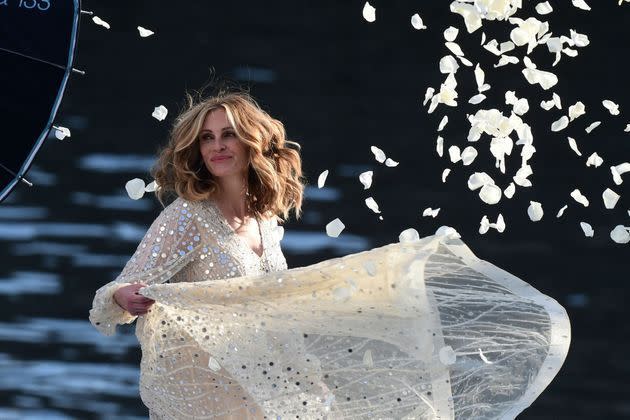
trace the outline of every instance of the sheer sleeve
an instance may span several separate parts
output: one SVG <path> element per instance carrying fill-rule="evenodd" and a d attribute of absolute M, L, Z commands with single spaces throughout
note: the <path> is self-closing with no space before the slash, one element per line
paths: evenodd
<path fill-rule="evenodd" d="M 117 278 L 97 290 L 93 302 L 92 308 L 89 313 L 90 322 L 102 333 L 106 335 L 114 335 L 117 324 L 127 324 L 133 322 L 136 318 L 117 304 L 113 296 L 116 290 L 123 286 L 135 283 L 156 284 L 165 282 L 183 269 L 194 257 L 202 247 L 202 242 L 194 218 L 193 204 L 179 198 L 163 210 L 150 227 L 133 255 Z"/>

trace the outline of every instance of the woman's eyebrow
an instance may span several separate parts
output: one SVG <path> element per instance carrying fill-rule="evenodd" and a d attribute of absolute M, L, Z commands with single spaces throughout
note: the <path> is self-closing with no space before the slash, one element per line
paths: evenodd
<path fill-rule="evenodd" d="M 223 127 L 221 131 L 224 131 L 232 129 L 233 128 L 229 126 L 227 127 Z M 207 129 L 203 129 L 199 132 L 208 132 L 212 133 L 212 130 Z"/>

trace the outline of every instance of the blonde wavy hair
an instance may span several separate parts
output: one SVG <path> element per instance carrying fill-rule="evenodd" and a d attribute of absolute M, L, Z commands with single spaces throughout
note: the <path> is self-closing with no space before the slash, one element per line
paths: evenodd
<path fill-rule="evenodd" d="M 282 221 L 286 220 L 290 210 L 294 209 L 296 217 L 300 217 L 304 190 L 299 143 L 287 140 L 284 125 L 264 111 L 248 93 L 240 92 L 228 92 L 195 101 L 194 97 L 187 93 L 187 107 L 177 118 L 170 133 L 168 143 L 159 153 L 158 160 L 151 172 L 159 187 L 155 194 L 164 206 L 164 197 L 173 194 L 190 201 L 199 201 L 215 197 L 219 192 L 219 185 L 204 163 L 199 149 L 199 134 L 208 113 L 219 108 L 224 108 L 230 124 L 234 129 L 239 140 L 245 144 L 249 152 L 249 166 L 247 178 L 248 200 L 249 207 L 256 215 L 277 216 Z"/>

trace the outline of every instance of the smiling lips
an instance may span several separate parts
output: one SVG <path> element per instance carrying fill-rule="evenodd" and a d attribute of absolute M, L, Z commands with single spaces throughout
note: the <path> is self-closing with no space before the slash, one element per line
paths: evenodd
<path fill-rule="evenodd" d="M 224 161 L 232 157 L 230 156 L 216 156 L 212 158 L 211 157 L 211 161 L 215 162 L 220 161 Z"/>

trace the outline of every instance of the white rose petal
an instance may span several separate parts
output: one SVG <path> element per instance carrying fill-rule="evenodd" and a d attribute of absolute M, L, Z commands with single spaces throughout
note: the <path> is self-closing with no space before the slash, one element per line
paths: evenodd
<path fill-rule="evenodd" d="M 385 165 L 388 167 L 395 167 L 399 165 L 399 162 L 392 160 L 394 159 L 388 158 L 387 158 L 385 162 Z"/>
<path fill-rule="evenodd" d="M 368 171 L 361 173 L 359 176 L 359 181 L 363 184 L 364 188 L 364 190 L 370 188 L 372 183 L 373 171 Z"/>
<path fill-rule="evenodd" d="M 583 0 L 572 0 L 572 4 L 576 7 L 583 10 L 590 11 L 591 9 L 589 5 Z"/>
<path fill-rule="evenodd" d="M 460 149 L 459 147 L 454 145 L 454 146 L 449 147 L 448 151 L 450 159 L 452 163 L 457 163 L 460 159 L 461 161 L 461 154 Z"/>
<path fill-rule="evenodd" d="M 477 150 L 473 147 L 472 146 L 468 146 L 462 151 L 461 155 L 461 159 L 464 166 L 468 166 L 469 165 L 474 161 L 478 154 Z"/>
<path fill-rule="evenodd" d="M 154 32 L 148 29 L 138 26 L 137 28 L 139 32 L 140 37 L 148 37 L 154 34 Z"/>
<path fill-rule="evenodd" d="M 156 181 L 155 180 L 150 183 L 144 188 L 145 192 L 155 192 L 159 187 Z"/>
<path fill-rule="evenodd" d="M 519 61 L 518 57 L 506 55 L 502 55 L 500 58 L 498 63 L 494 65 L 495 68 L 507 65 L 508 64 L 517 64 Z"/>
<path fill-rule="evenodd" d="M 502 194 L 502 190 L 497 186 L 493 184 L 486 184 L 481 187 L 479 194 L 479 196 L 484 203 L 492 205 L 496 204 L 500 201 Z"/>
<path fill-rule="evenodd" d="M 105 29 L 110 29 L 110 27 L 109 23 L 108 23 L 97 16 L 94 16 L 92 19 L 94 23 L 101 26 L 107 28 Z"/>
<path fill-rule="evenodd" d="M 586 162 L 587 167 L 591 166 L 598 167 L 603 163 L 603 159 L 595 152 L 588 157 L 588 158 Z"/>
<path fill-rule="evenodd" d="M 541 203 L 534 201 L 530 201 L 530 204 L 527 210 L 527 213 L 530 219 L 531 220 L 535 222 L 540 221 L 542 218 L 544 213 L 543 210 Z"/>
<path fill-rule="evenodd" d="M 374 22 L 376 18 L 376 14 L 375 13 L 376 9 L 367 2 L 366 2 L 362 11 L 363 18 L 368 22 Z"/>
<path fill-rule="evenodd" d="M 329 170 L 324 170 L 318 177 L 318 182 L 317 180 L 318 188 L 322 188 L 325 184 L 327 177 L 329 173 Z"/>
<path fill-rule="evenodd" d="M 618 225 L 611 231 L 610 236 L 613 241 L 620 244 L 625 244 L 630 242 L 630 228 L 622 225 Z"/>
<path fill-rule="evenodd" d="M 515 190 L 515 185 L 512 181 L 509 186 L 503 191 L 504 195 L 509 199 L 510 199 L 514 196 Z"/>
<path fill-rule="evenodd" d="M 455 41 L 459 31 L 458 29 L 452 26 L 449 26 L 443 33 L 444 37 L 446 41 L 451 42 Z"/>
<path fill-rule="evenodd" d="M 411 23 L 414 28 L 418 30 L 426 29 L 427 28 L 423 23 L 423 21 L 421 17 L 416 12 L 411 18 Z"/>
<path fill-rule="evenodd" d="M 326 232 L 328 236 L 333 237 L 338 237 L 340 233 L 344 230 L 345 226 L 338 217 L 332 221 L 326 225 Z"/>
<path fill-rule="evenodd" d="M 578 101 L 573 105 L 569 107 L 569 117 L 571 121 L 572 121 L 580 116 L 585 114 L 585 106 L 582 102 Z"/>
<path fill-rule="evenodd" d="M 576 201 L 581 204 L 585 207 L 589 207 L 589 202 L 587 198 L 583 195 L 581 193 L 579 189 L 576 189 L 570 193 L 570 196 Z"/>
<path fill-rule="evenodd" d="M 567 136 L 569 143 L 570 147 L 578 156 L 582 156 L 582 154 L 579 150 L 577 146 L 577 144 L 574 138 L 568 137 Z"/>
<path fill-rule="evenodd" d="M 435 209 L 435 210 L 430 207 L 424 210 L 422 216 L 425 217 L 431 216 L 431 217 L 435 218 L 438 214 L 440 210 L 440 208 Z"/>
<path fill-rule="evenodd" d="M 382 163 L 386 160 L 386 156 L 384 152 L 379 148 L 375 146 L 371 146 L 371 150 L 374 155 L 375 159 L 380 163 Z"/>
<path fill-rule="evenodd" d="M 473 191 L 480 188 L 484 185 L 489 184 L 494 184 L 494 180 L 488 175 L 484 172 L 474 172 L 469 178 L 467 184 L 469 189 Z"/>
<path fill-rule="evenodd" d="M 529 68 L 524 68 L 522 72 L 526 79 L 530 84 L 539 84 L 545 90 L 549 89 L 557 84 L 558 80 L 557 76 L 553 73 L 535 69 Z"/>
<path fill-rule="evenodd" d="M 603 192 L 603 194 L 602 195 L 605 207 L 608 209 L 613 209 L 616 205 L 620 197 L 620 195 L 608 188 Z"/>
<path fill-rule="evenodd" d="M 439 132 L 443 130 L 443 128 L 447 125 L 448 121 L 448 116 L 445 115 L 441 120 L 438 127 L 437 131 Z"/>
<path fill-rule="evenodd" d="M 540 3 L 536 5 L 535 9 L 537 13 L 541 15 L 545 15 L 550 13 L 554 10 L 553 9 L 549 2 L 545 1 Z"/>
<path fill-rule="evenodd" d="M 438 136 L 436 142 L 436 150 L 437 154 L 441 157 L 443 156 L 443 141 L 444 139 L 440 136 Z"/>
<path fill-rule="evenodd" d="M 562 217 L 565 211 L 568 207 L 567 205 L 564 205 L 558 212 L 556 216 L 558 218 Z"/>
<path fill-rule="evenodd" d="M 481 27 L 482 23 L 481 16 L 476 6 L 455 1 L 450 4 L 450 11 L 457 14 L 461 15 L 464 20 L 468 33 L 472 33 Z"/>
<path fill-rule="evenodd" d="M 611 115 L 615 116 L 620 114 L 619 107 L 619 105 L 610 100 L 603 100 L 602 103 L 605 108 L 609 111 Z"/>
<path fill-rule="evenodd" d="M 596 121 L 592 123 L 587 127 L 586 126 L 585 131 L 588 133 L 590 133 L 601 124 L 601 121 Z"/>
<path fill-rule="evenodd" d="M 584 222 L 580 222 L 580 225 L 586 237 L 593 237 L 594 235 L 594 231 L 592 227 L 589 223 Z"/>
<path fill-rule="evenodd" d="M 524 187 L 531 187 L 532 185 L 531 181 L 527 179 L 533 172 L 529 165 L 522 165 L 517 172 L 513 178 L 514 182 L 518 185 Z"/>
<path fill-rule="evenodd" d="M 623 174 L 630 171 L 630 163 L 628 162 L 624 162 L 624 163 L 614 166 L 610 167 L 612 175 L 613 175 L 613 179 L 616 185 L 621 185 L 623 181 L 621 177 Z"/>
<path fill-rule="evenodd" d="M 166 117 L 168 113 L 168 109 L 165 106 L 161 105 L 159 106 L 154 108 L 154 110 L 152 114 L 153 117 L 159 121 L 163 121 Z"/>
<path fill-rule="evenodd" d="M 553 122 L 551 126 L 551 131 L 556 132 L 560 131 L 564 129 L 568 126 L 569 122 L 569 118 L 566 116 L 562 116 L 561 118 Z"/>
<path fill-rule="evenodd" d="M 375 200 L 371 197 L 368 197 L 365 201 L 366 206 L 370 209 L 375 213 L 381 213 L 379 209 L 378 205 Z"/>
<path fill-rule="evenodd" d="M 457 43 L 453 42 L 446 42 L 445 45 L 455 56 L 464 56 L 464 54 L 460 47 Z"/>
<path fill-rule="evenodd" d="M 425 93 L 424 101 L 423 102 L 423 106 L 432 98 L 435 92 L 435 89 L 431 87 L 428 87 Z"/>
<path fill-rule="evenodd" d="M 142 198 L 145 192 L 145 182 L 141 179 L 135 178 L 130 180 L 125 184 L 125 188 L 130 198 L 136 200 Z"/>
<path fill-rule="evenodd" d="M 444 184 L 446 181 L 447 176 L 450 174 L 451 170 L 452 169 L 447 168 L 443 170 L 441 179 Z"/>
<path fill-rule="evenodd" d="M 55 130 L 54 133 L 56 138 L 60 140 L 62 140 L 66 138 L 67 137 L 71 137 L 71 132 L 68 128 L 61 126 L 54 126 L 53 129 Z"/>
<path fill-rule="evenodd" d="M 456 59 L 452 55 L 448 55 L 441 58 L 439 62 L 439 69 L 441 73 L 446 74 L 452 74 L 456 73 L 459 68 L 459 65 Z"/>
<path fill-rule="evenodd" d="M 486 97 L 484 94 L 480 93 L 479 93 L 470 98 L 468 102 L 475 105 L 480 103 L 487 98 Z"/>

